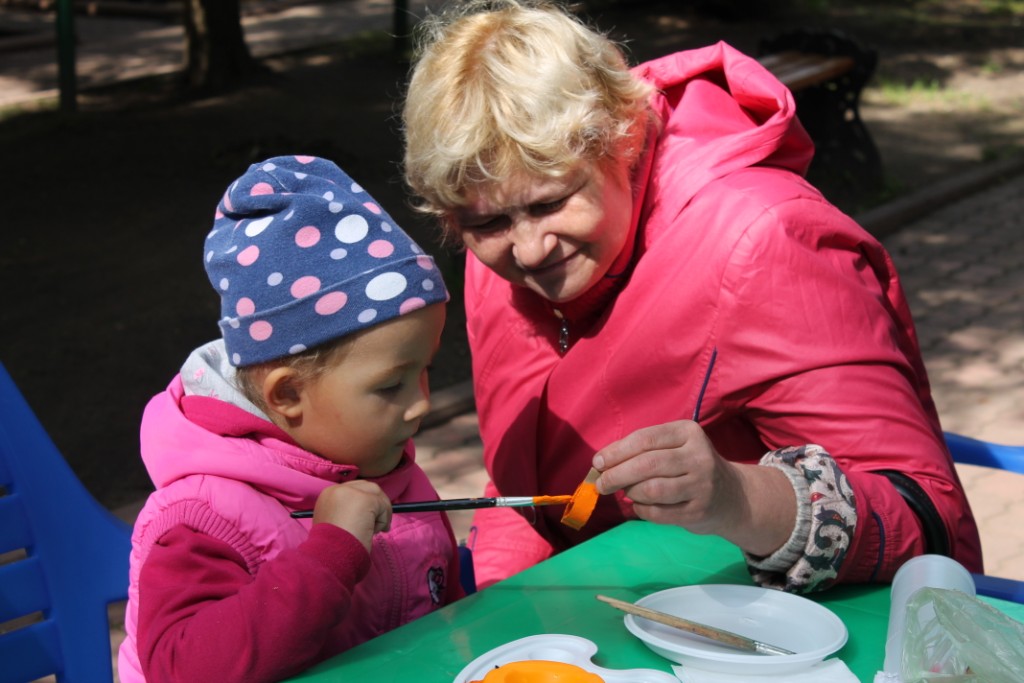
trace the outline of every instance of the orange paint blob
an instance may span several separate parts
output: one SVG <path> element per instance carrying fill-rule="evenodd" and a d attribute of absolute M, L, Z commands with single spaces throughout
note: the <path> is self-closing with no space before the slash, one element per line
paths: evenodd
<path fill-rule="evenodd" d="M 601 677 L 572 664 L 543 660 L 526 660 L 528 661 L 512 662 L 491 670 L 481 681 L 474 681 L 470 683 L 605 683 Z"/>
<path fill-rule="evenodd" d="M 579 531 L 587 523 L 597 504 L 599 495 L 595 483 L 584 480 L 573 494 L 561 518 L 561 523 Z"/>
<path fill-rule="evenodd" d="M 570 502 L 573 497 L 570 495 L 557 495 L 553 496 L 534 496 L 533 499 L 534 504 L 540 506 L 549 505 L 566 504 Z"/>

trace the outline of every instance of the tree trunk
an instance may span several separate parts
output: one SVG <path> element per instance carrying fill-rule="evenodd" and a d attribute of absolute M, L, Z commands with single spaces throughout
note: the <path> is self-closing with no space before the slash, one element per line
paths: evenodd
<path fill-rule="evenodd" d="M 240 0 L 185 0 L 186 64 L 185 74 L 187 87 L 193 91 L 208 94 L 222 92 L 263 72 L 263 68 L 251 55 L 245 42 L 241 24 Z"/>

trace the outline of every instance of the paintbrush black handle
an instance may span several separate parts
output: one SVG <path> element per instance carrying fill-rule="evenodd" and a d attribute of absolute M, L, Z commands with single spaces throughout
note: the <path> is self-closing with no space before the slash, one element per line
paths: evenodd
<path fill-rule="evenodd" d="M 395 503 L 392 507 L 394 512 L 417 512 L 463 510 L 493 507 L 498 506 L 499 498 L 483 497 L 481 498 L 471 498 L 416 502 Z"/>
<path fill-rule="evenodd" d="M 496 507 L 501 499 L 490 497 L 470 498 L 415 502 L 395 503 L 392 508 L 394 513 L 411 512 L 420 512 L 462 510 Z M 301 510 L 290 513 L 292 518 L 310 518 L 314 515 L 312 510 Z"/>

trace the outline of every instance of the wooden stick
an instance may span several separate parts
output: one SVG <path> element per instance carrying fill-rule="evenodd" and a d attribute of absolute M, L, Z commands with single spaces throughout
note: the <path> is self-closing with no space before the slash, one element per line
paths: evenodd
<path fill-rule="evenodd" d="M 596 598 L 622 611 L 722 643 L 741 650 L 760 654 L 779 655 L 791 655 L 796 653 L 789 650 L 754 640 L 738 634 L 711 626 L 702 624 L 669 614 L 613 598 L 598 594 Z"/>

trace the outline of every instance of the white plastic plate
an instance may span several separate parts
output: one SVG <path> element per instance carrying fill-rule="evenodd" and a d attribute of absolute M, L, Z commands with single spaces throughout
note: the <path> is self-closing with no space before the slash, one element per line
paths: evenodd
<path fill-rule="evenodd" d="M 595 665 L 591 660 L 598 648 L 592 641 L 577 636 L 556 634 L 542 634 L 515 640 L 493 649 L 470 662 L 456 677 L 453 683 L 467 683 L 480 680 L 492 669 L 512 662 L 532 660 L 544 660 L 572 664 L 599 676 L 607 683 L 679 683 L 678 678 L 668 673 L 647 669 L 611 670 Z"/>
<path fill-rule="evenodd" d="M 793 651 L 794 655 L 765 655 L 740 651 L 726 645 L 633 615 L 627 615 L 624 620 L 626 628 L 655 652 L 672 661 L 714 671 L 754 674 L 777 674 L 797 671 L 810 667 L 841 648 L 849 638 L 847 628 L 833 612 L 810 600 L 797 595 L 759 587 L 732 585 L 696 585 L 665 590 L 641 598 L 636 604 L 728 631 Z"/>

